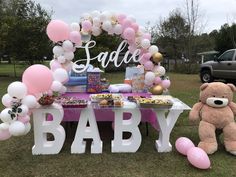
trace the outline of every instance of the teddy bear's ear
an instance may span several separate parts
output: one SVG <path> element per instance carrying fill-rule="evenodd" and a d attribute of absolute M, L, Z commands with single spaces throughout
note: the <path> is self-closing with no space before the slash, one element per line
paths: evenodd
<path fill-rule="evenodd" d="M 227 84 L 234 93 L 236 91 L 236 87 L 232 84 Z"/>
<path fill-rule="evenodd" d="M 207 83 L 205 83 L 201 85 L 200 88 L 201 91 L 205 89 L 206 89 L 209 84 Z"/>

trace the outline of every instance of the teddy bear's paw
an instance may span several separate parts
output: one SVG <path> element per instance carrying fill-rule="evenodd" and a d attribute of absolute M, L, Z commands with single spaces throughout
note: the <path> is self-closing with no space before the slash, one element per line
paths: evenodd
<path fill-rule="evenodd" d="M 198 147 L 202 149 L 208 154 L 212 154 L 217 151 L 217 143 L 215 142 L 210 143 L 208 142 L 200 142 L 198 145 Z"/>
<path fill-rule="evenodd" d="M 234 155 L 236 155 L 236 151 L 230 151 L 228 152 Z"/>

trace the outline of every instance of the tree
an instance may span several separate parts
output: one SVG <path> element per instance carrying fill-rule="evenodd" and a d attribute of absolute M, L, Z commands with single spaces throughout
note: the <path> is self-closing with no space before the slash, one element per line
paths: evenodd
<path fill-rule="evenodd" d="M 229 49 L 236 48 L 236 43 L 235 45 L 236 39 L 236 25 L 234 22 L 231 26 L 228 24 L 224 24 L 218 32 L 214 35 L 215 39 L 216 47 L 215 49 L 222 53 L 227 50 Z"/>
<path fill-rule="evenodd" d="M 158 45 L 162 47 L 164 51 L 168 54 L 169 57 L 175 59 L 175 69 L 177 66 L 177 59 L 181 58 L 182 54 L 185 53 L 186 48 L 185 44 L 189 29 L 189 27 L 186 22 L 186 21 L 183 16 L 179 10 L 175 10 L 170 13 L 168 18 L 163 20 L 161 18 L 158 25 L 158 30 L 157 34 L 158 38 Z"/>
<path fill-rule="evenodd" d="M 3 52 L 11 56 L 15 60 L 21 60 L 28 61 L 31 65 L 36 61 L 43 61 L 44 56 L 51 57 L 51 44 L 47 37 L 45 29 L 51 18 L 51 14 L 44 10 L 40 5 L 30 0 L 9 0 L 2 4 L 2 9 L 4 9 L 3 13 L 0 14 L 1 15 L 0 38 L 2 42 L 0 47 Z M 5 0 L 0 0 L 3 2 Z"/>

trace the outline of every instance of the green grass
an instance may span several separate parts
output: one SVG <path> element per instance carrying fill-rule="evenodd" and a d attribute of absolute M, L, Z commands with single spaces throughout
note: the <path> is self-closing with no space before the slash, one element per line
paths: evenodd
<path fill-rule="evenodd" d="M 214 154 L 209 156 L 212 163 L 212 168 L 208 170 L 200 170 L 193 167 L 188 163 L 187 158 L 179 154 L 174 147 L 172 152 L 168 153 L 158 153 L 155 149 L 155 141 L 158 137 L 158 133 L 149 126 L 149 136 L 145 136 L 145 126 L 141 124 L 140 128 L 143 136 L 141 146 L 137 153 L 111 153 L 111 147 L 112 131 L 109 125 L 107 128 L 100 124 L 100 130 L 104 145 L 102 154 L 95 155 L 90 153 L 88 147 L 85 154 L 75 155 L 70 155 L 70 148 L 74 135 L 73 131 L 71 136 L 67 137 L 62 150 L 58 155 L 32 156 L 31 149 L 34 143 L 32 130 L 28 135 L 21 137 L 13 137 L 9 140 L 0 142 L 0 176 L 106 176 L 149 176 L 171 176 L 192 176 L 190 177 L 207 176 L 211 177 L 220 176 L 235 176 L 236 162 L 235 157 L 226 152 L 222 144 L 219 145 L 219 150 Z M 172 84 L 170 92 L 173 96 L 177 97 L 190 106 L 197 102 L 198 98 L 200 82 L 198 75 L 186 75 L 169 73 Z M 170 140 L 173 146 L 178 137 L 186 136 L 193 140 L 196 145 L 199 142 L 197 126 L 191 126 L 188 122 L 188 112 L 184 112 L 180 117 L 172 132 Z M 106 76 L 112 83 L 122 82 L 123 78 L 122 74 L 117 73 L 115 74 L 107 74 Z M 0 78 L 0 97 L 6 92 L 6 87 L 13 79 L 6 79 Z"/>

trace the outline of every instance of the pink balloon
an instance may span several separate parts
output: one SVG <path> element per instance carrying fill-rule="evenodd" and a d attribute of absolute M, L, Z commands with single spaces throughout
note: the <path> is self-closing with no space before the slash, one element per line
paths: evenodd
<path fill-rule="evenodd" d="M 22 76 L 22 82 L 27 86 L 29 95 L 30 94 L 35 95 L 39 93 L 45 92 L 49 90 L 51 86 L 53 79 L 52 71 L 44 65 L 37 64 L 29 67 L 25 70 Z"/>
<path fill-rule="evenodd" d="M 181 137 L 177 139 L 175 143 L 175 146 L 178 152 L 184 155 L 187 155 L 187 153 L 191 148 L 195 147 L 192 141 L 189 139 L 185 137 Z"/>
<path fill-rule="evenodd" d="M 81 34 L 77 31 L 73 31 L 71 32 L 70 33 L 69 39 L 72 40 L 70 41 L 76 44 L 80 44 L 81 42 Z"/>
<path fill-rule="evenodd" d="M 122 23 L 122 25 L 123 29 L 131 27 L 132 22 L 130 22 L 132 21 L 128 19 L 124 19 Z"/>
<path fill-rule="evenodd" d="M 200 169 L 209 169 L 211 164 L 210 160 L 206 152 L 200 148 L 198 147 L 193 147 L 189 150 L 188 150 L 187 154 L 187 158 L 190 163 L 194 166 Z"/>
<path fill-rule="evenodd" d="M 82 29 L 87 32 L 88 30 L 89 32 L 92 28 L 92 23 L 88 20 L 84 20 L 86 21 L 83 21 L 81 25 L 82 25 Z"/>
<path fill-rule="evenodd" d="M 171 84 L 170 80 L 166 79 L 164 80 L 163 80 L 161 84 L 164 89 L 168 89 L 169 88 Z"/>
<path fill-rule="evenodd" d="M 148 61 L 144 63 L 144 67 L 145 69 L 150 71 L 151 70 L 154 68 L 154 64 L 150 61 Z"/>
<path fill-rule="evenodd" d="M 151 56 L 152 56 L 151 53 L 145 53 L 143 57 L 147 60 L 150 60 Z"/>
<path fill-rule="evenodd" d="M 123 35 L 124 33 L 124 38 L 128 40 L 133 40 L 135 37 L 135 31 L 131 28 L 127 28 L 125 29 Z"/>
<path fill-rule="evenodd" d="M 66 40 L 69 38 L 69 33 L 70 29 L 68 25 L 64 22 L 60 20 L 52 20 L 48 25 L 46 30 L 47 32 L 47 34 L 50 40 L 53 40 L 51 41 L 56 42 Z"/>
<path fill-rule="evenodd" d="M 136 23 L 132 23 L 131 25 L 131 29 L 132 27 L 136 33 L 137 32 L 139 28 L 139 25 Z"/>
<path fill-rule="evenodd" d="M 158 85 L 159 84 L 163 81 L 162 80 L 159 76 L 155 78 L 154 83 Z"/>
<path fill-rule="evenodd" d="M 50 68 L 53 72 L 54 71 L 59 68 L 62 68 L 61 64 L 56 60 L 51 60 L 50 63 Z"/>
<path fill-rule="evenodd" d="M 124 20 L 126 17 L 126 15 L 124 14 L 119 14 L 118 16 L 117 14 L 117 19 L 119 24 L 122 24 Z"/>
<path fill-rule="evenodd" d="M 142 39 L 146 39 L 151 40 L 151 34 L 147 33 L 144 33 L 142 37 L 144 38 Z"/>
<path fill-rule="evenodd" d="M 6 140 L 10 138 L 11 136 L 11 135 L 8 129 L 4 129 L 6 130 L 0 130 L 0 141 Z"/>
<path fill-rule="evenodd" d="M 136 45 L 129 45 L 129 47 L 128 48 L 130 53 L 133 54 L 136 49 L 137 49 Z"/>
<path fill-rule="evenodd" d="M 30 117 L 28 115 L 23 117 L 18 117 L 18 121 L 19 121 L 25 124 L 29 122 L 30 121 Z"/>
<path fill-rule="evenodd" d="M 139 59 L 139 63 L 143 65 L 148 61 L 144 56 L 145 55 L 138 55 L 140 56 Z"/>

